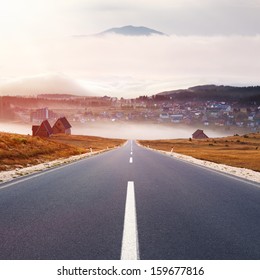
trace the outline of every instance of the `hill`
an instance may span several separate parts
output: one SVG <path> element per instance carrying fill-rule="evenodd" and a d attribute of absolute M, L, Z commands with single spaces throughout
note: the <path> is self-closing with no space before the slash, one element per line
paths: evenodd
<path fill-rule="evenodd" d="M 156 96 L 160 98 L 160 97 L 173 98 L 177 100 L 212 100 L 227 101 L 256 102 L 260 104 L 260 86 L 242 87 L 223 86 L 223 85 L 219 86 L 215 85 L 200 85 L 202 86 L 197 86 L 186 89 L 166 91 L 156 94 Z"/>
<path fill-rule="evenodd" d="M 100 137 L 88 136 L 64 135 L 56 135 L 50 138 L 42 138 L 25 135 L 5 133 L 0 133 L 0 171 L 11 170 L 17 168 L 25 167 L 62 158 L 66 158 L 75 155 L 79 155 L 90 151 L 90 147 L 93 152 L 117 146 L 123 144 L 125 140 L 117 139 L 109 139 Z"/>
<path fill-rule="evenodd" d="M 97 34 L 96 35 L 100 36 L 110 34 L 115 34 L 127 36 L 142 36 L 161 35 L 167 35 L 159 31 L 145 27 L 141 26 L 135 26 L 129 25 L 127 26 L 120 27 L 116 28 L 113 28 L 109 29 Z"/>

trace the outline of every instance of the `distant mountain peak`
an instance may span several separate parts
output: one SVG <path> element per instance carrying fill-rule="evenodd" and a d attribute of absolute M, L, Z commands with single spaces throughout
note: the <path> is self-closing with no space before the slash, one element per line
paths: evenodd
<path fill-rule="evenodd" d="M 142 36 L 161 35 L 167 35 L 162 32 L 152 29 L 142 26 L 137 26 L 127 25 L 127 26 L 111 28 L 104 31 L 100 33 L 97 34 L 95 34 L 100 36 L 110 34 L 115 34 L 127 36 Z"/>

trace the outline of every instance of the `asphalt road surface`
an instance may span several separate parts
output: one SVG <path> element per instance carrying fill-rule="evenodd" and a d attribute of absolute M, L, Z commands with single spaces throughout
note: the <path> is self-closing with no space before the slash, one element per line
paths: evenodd
<path fill-rule="evenodd" d="M 0 185 L 0 259 L 85 259 L 89 260 L 128 259 L 156 259 L 161 260 L 204 259 L 260 259 L 260 185 L 226 175 L 139 147 L 134 141 L 129 141 L 121 148 L 88 158 L 69 165 L 53 169 L 6 183 Z"/>

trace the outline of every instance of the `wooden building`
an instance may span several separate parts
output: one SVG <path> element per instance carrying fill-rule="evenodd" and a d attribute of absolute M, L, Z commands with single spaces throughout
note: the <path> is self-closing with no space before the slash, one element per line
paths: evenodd
<path fill-rule="evenodd" d="M 203 132 L 204 131 L 199 129 L 197 130 L 192 134 L 192 138 L 195 139 L 203 139 L 210 138 Z"/>
<path fill-rule="evenodd" d="M 51 127 L 48 121 L 49 120 L 46 120 L 42 122 L 41 125 L 37 126 L 39 125 L 33 125 L 32 128 L 32 135 L 34 136 L 45 137 L 49 137 L 52 133 L 53 132 Z"/>
<path fill-rule="evenodd" d="M 67 117 L 61 117 L 63 118 L 59 118 L 55 123 L 52 128 L 53 132 L 53 134 L 71 134 L 71 126 L 67 119 L 65 118 Z"/>

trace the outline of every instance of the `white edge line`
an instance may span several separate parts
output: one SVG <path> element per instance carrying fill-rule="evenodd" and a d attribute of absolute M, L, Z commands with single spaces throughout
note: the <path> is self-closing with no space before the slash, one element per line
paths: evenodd
<path fill-rule="evenodd" d="M 121 260 L 138 260 L 140 259 L 139 254 L 138 233 L 137 229 L 137 225 L 136 208 L 135 199 L 134 182 L 132 181 L 128 181 L 127 190 L 125 209 L 124 224 L 122 243 L 121 252 Z"/>

